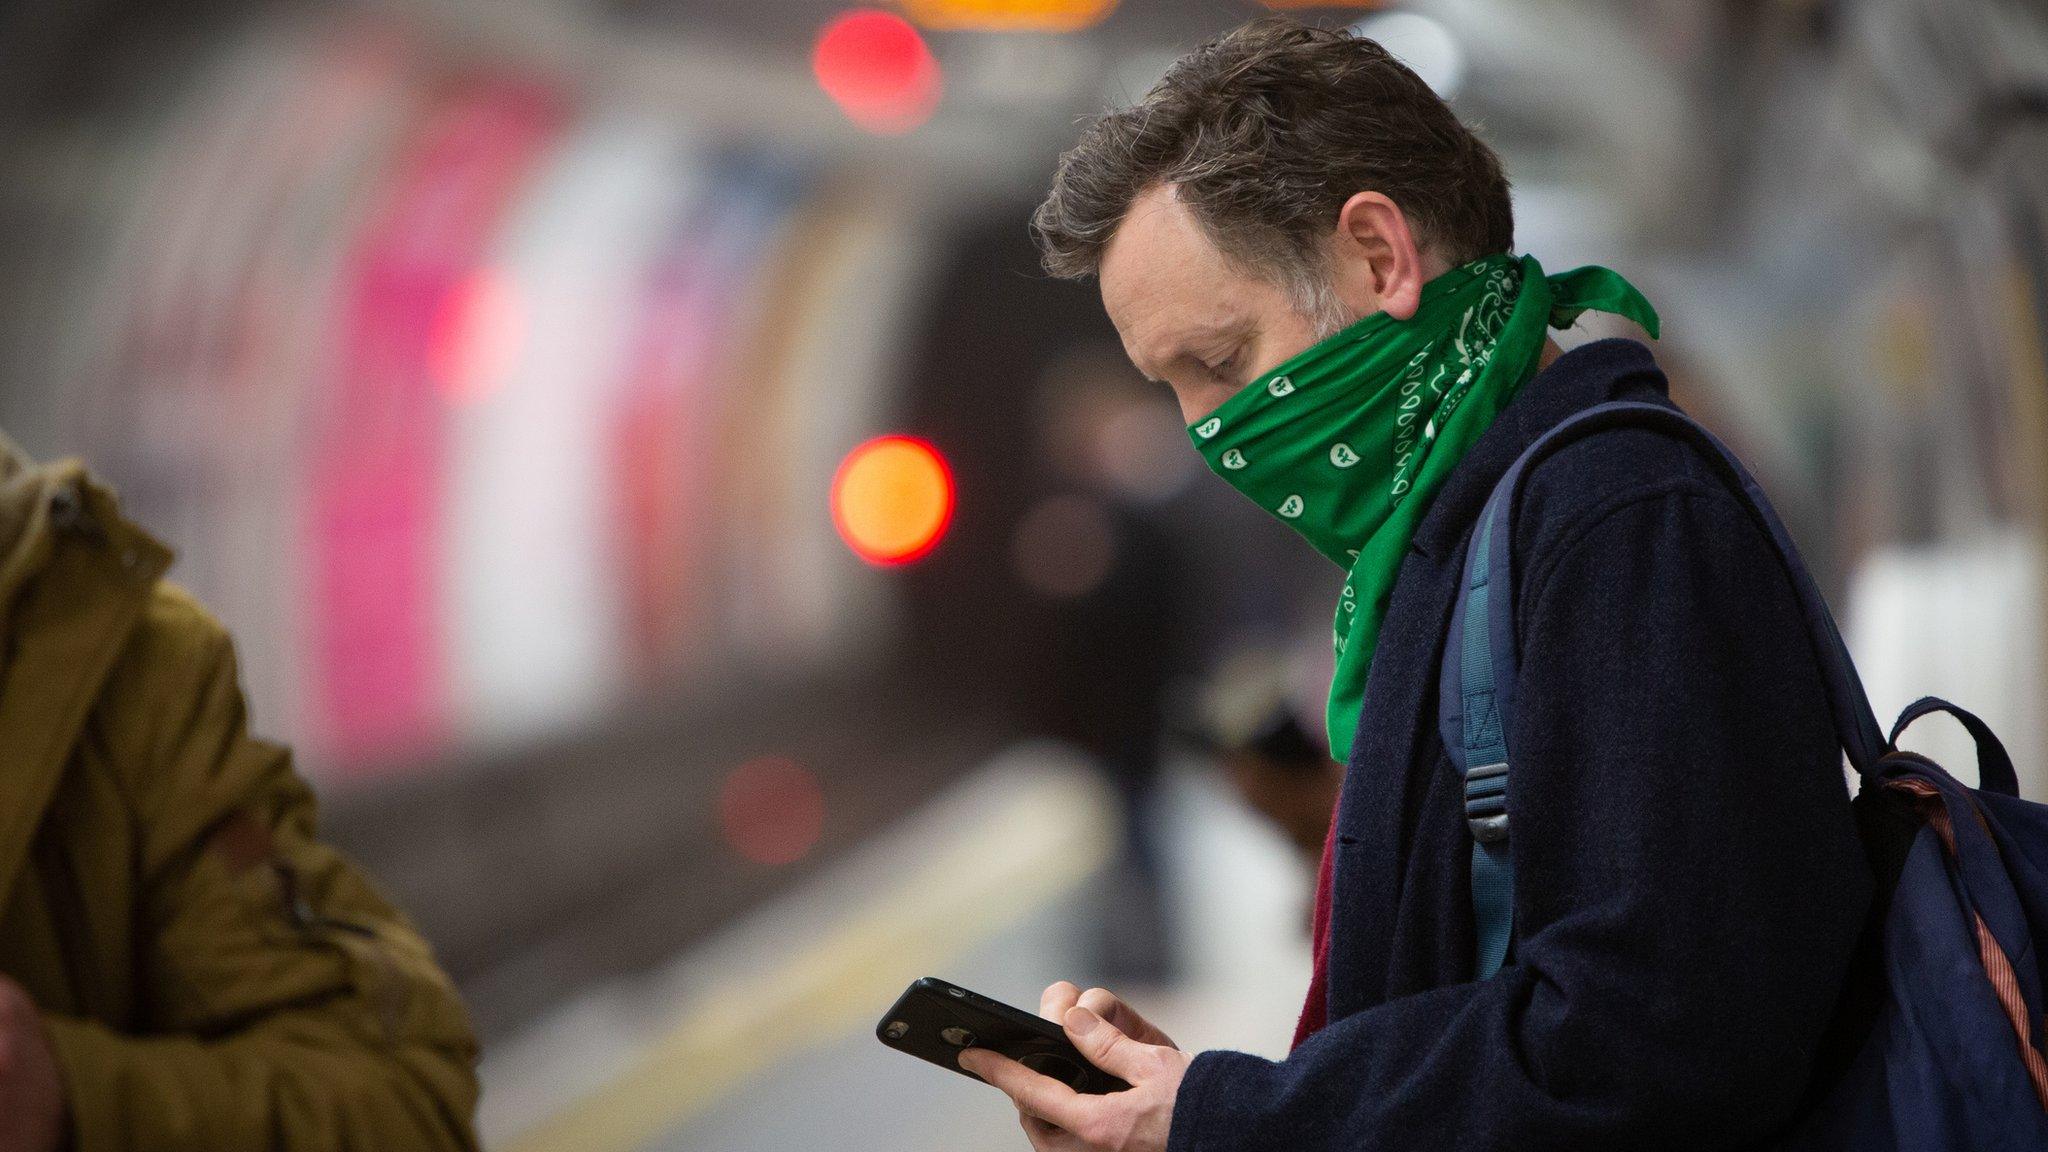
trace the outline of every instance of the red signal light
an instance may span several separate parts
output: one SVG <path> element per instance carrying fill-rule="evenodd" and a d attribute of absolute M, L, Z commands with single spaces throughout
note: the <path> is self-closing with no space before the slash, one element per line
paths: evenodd
<path fill-rule="evenodd" d="M 912 130 L 928 120 L 936 108 L 941 92 L 941 69 L 917 29 L 899 15 L 872 9 L 855 9 L 839 15 L 824 27 L 813 50 L 813 69 L 820 87 L 857 126 L 877 134 L 900 134 Z"/>

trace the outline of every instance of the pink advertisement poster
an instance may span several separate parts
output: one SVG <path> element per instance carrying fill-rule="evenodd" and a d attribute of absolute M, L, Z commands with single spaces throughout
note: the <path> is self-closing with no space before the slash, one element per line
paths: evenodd
<path fill-rule="evenodd" d="M 446 352 L 499 223 L 565 118 L 556 96 L 533 85 L 473 79 L 451 85 L 431 101 L 347 261 L 330 392 L 322 406 L 327 417 L 309 463 L 308 555 L 311 725 L 339 764 L 359 770 L 434 746 L 447 734 L 448 702 L 439 581 L 447 444 Z"/>

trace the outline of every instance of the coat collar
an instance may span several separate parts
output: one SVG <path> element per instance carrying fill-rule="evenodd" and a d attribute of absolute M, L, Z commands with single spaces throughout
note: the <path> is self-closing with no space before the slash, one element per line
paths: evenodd
<path fill-rule="evenodd" d="M 1521 454 L 1543 434 L 1578 411 L 1648 389 L 1661 399 L 1667 395 L 1667 383 L 1650 350 L 1636 340 L 1602 339 L 1569 350 L 1530 380 L 1450 474 L 1412 538 L 1413 548 L 1439 563 L 1451 556 L 1474 523 L 1496 484 Z"/>
<path fill-rule="evenodd" d="M 0 900 L 11 890 L 73 748 L 104 683 L 148 602 L 150 592 L 170 564 L 171 552 L 121 516 L 113 492 L 89 478 L 78 464 L 52 465 L 51 506 L 38 520 L 37 530 L 49 533 L 47 557 L 13 604 L 5 662 L 0 667 Z"/>

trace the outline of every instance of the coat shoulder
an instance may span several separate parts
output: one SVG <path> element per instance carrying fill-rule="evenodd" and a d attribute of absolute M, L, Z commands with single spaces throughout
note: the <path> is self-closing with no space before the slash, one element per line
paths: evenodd
<path fill-rule="evenodd" d="M 116 772 L 132 787 L 148 787 L 176 744 L 194 738 L 196 728 L 221 722 L 210 705 L 224 689 L 234 691 L 236 673 L 231 639 L 224 625 L 190 593 L 173 582 L 158 580 L 149 591 L 138 618 L 99 693 L 91 720 Z"/>
<path fill-rule="evenodd" d="M 1624 427 L 1596 432 L 1564 447 L 1535 466 L 1525 480 L 1514 523 L 1515 549 L 1524 556 L 1543 552 L 1614 509 L 1641 500 L 1677 496 L 1719 497 L 1734 506 L 1740 503 L 1698 446 L 1651 429 Z"/>
<path fill-rule="evenodd" d="M 151 590 L 138 632 L 142 638 L 191 654 L 217 654 L 230 643 L 226 627 L 191 593 L 173 581 L 159 579 Z"/>
<path fill-rule="evenodd" d="M 160 580 L 150 589 L 140 615 L 103 690 L 103 697 L 118 705 L 126 701 L 158 703 L 192 696 L 225 670 L 232 672 L 233 644 L 225 626 L 188 591 L 173 582 Z"/>

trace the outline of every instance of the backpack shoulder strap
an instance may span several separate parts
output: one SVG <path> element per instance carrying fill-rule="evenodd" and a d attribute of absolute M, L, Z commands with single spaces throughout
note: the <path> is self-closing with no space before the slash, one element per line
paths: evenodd
<path fill-rule="evenodd" d="M 1471 891 L 1476 923 L 1476 975 L 1487 979 L 1504 964 L 1513 930 L 1513 863 L 1509 848 L 1511 756 L 1507 738 L 1513 724 L 1518 672 L 1513 596 L 1512 517 L 1524 478 L 1542 460 L 1586 436 L 1614 427 L 1646 427 L 1694 445 L 1746 507 L 1773 545 L 1792 582 L 1821 669 L 1838 739 L 1859 772 L 1871 767 L 1887 744 L 1827 605 L 1770 502 L 1740 462 L 1712 433 L 1676 409 L 1643 402 L 1612 402 L 1584 410 L 1545 433 L 1520 456 L 1498 482 L 1481 513 L 1469 544 L 1440 674 L 1440 717 L 1446 749 L 1464 778 L 1467 821 L 1472 837 Z"/>

